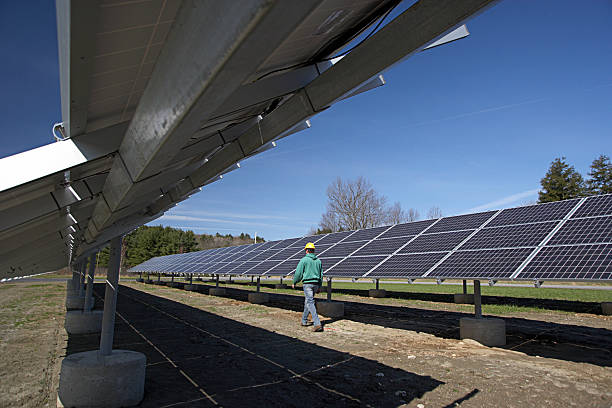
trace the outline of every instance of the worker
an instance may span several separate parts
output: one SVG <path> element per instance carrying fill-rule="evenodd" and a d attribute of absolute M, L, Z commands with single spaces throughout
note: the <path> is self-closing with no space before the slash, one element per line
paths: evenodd
<path fill-rule="evenodd" d="M 292 287 L 295 289 L 295 285 L 301 281 L 303 282 L 303 289 L 305 297 L 305 304 L 301 324 L 303 326 L 309 326 L 308 320 L 308 314 L 312 315 L 313 326 L 312 331 L 317 332 L 323 331 L 316 309 L 314 298 L 315 293 L 319 293 L 322 283 L 322 264 L 315 254 L 315 246 L 311 241 L 305 245 L 305 255 L 299 262 L 294 275 Z"/>

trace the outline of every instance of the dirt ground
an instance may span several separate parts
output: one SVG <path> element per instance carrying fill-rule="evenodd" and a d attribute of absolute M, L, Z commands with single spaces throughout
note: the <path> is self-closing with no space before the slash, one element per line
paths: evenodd
<path fill-rule="evenodd" d="M 345 301 L 346 317 L 336 320 L 324 319 L 324 333 L 313 333 L 299 324 L 303 298 L 297 295 L 274 294 L 267 305 L 253 305 L 246 302 L 248 286 L 230 288 L 225 298 L 127 281 L 120 287 L 114 347 L 144 352 L 148 359 L 143 407 L 251 406 L 255 407 L 382 406 L 437 407 L 509 407 L 542 406 L 612 407 L 612 317 L 582 313 L 523 313 L 505 317 L 509 344 L 504 348 L 489 348 L 469 340 L 459 341 L 458 321 L 469 307 L 420 301 L 415 303 L 396 299 L 371 299 L 348 295 L 334 295 L 334 299 Z M 56 283 L 44 287 L 21 282 L 0 287 L 0 306 L 2 310 L 0 354 L 0 406 L 44 406 L 55 401 L 60 357 L 66 354 L 95 349 L 100 341 L 97 335 L 66 336 L 62 328 L 64 285 Z M 101 296 L 105 287 L 97 283 L 96 292 Z"/>

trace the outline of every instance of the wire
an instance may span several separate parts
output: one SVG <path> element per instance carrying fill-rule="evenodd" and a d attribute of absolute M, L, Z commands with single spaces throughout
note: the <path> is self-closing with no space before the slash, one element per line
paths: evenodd
<path fill-rule="evenodd" d="M 325 61 L 329 61 L 346 55 L 355 49 L 362 44 L 374 34 L 389 15 L 397 6 L 398 3 L 392 7 L 382 16 L 377 24 L 372 31 L 357 44 L 349 49 L 345 51 L 340 53 L 335 56 L 324 58 L 314 62 L 316 63 Z M 271 75 L 275 73 L 284 71 L 305 66 L 311 65 L 313 62 L 308 61 L 306 62 L 300 63 L 285 67 L 276 69 L 268 72 L 264 74 L 257 78 L 254 82 L 256 82 Z"/>
<path fill-rule="evenodd" d="M 64 133 L 63 122 L 58 122 L 53 125 L 52 130 L 52 134 L 56 141 L 62 141 L 67 139 L 66 135 Z M 61 136 L 62 137 L 57 136 L 56 132 L 56 129 L 58 129 Z"/>

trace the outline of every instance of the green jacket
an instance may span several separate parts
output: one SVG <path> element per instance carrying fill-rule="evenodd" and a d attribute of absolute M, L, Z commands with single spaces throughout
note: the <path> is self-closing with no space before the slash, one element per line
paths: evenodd
<path fill-rule="evenodd" d="M 293 284 L 297 284 L 301 281 L 306 284 L 316 284 L 321 287 L 322 283 L 322 264 L 320 259 L 318 259 L 314 253 L 309 253 L 301 259 L 297 266 L 296 271 L 293 278 Z"/>

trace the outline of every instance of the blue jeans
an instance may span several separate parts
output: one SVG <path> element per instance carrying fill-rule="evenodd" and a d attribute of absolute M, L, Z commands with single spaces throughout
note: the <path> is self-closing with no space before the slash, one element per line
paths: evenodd
<path fill-rule="evenodd" d="M 303 287 L 305 298 L 305 303 L 304 310 L 302 318 L 302 323 L 305 324 L 307 323 L 308 314 L 310 313 L 312 315 L 313 323 L 316 327 L 321 325 L 316 309 L 315 304 L 314 295 L 318 289 L 318 285 L 314 284 L 304 284 Z"/>

